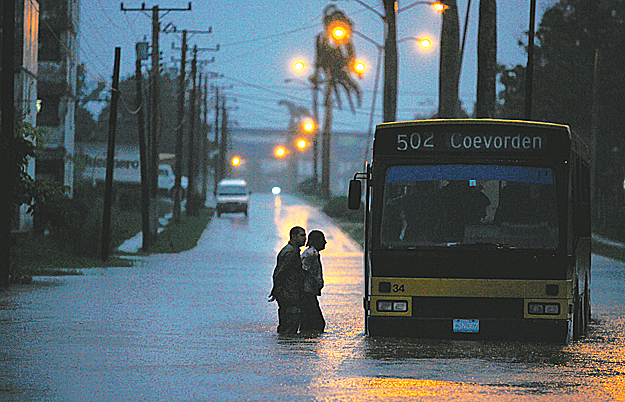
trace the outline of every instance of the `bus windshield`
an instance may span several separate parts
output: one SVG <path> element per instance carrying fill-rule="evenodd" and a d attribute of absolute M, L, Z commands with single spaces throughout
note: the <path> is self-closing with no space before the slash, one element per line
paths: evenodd
<path fill-rule="evenodd" d="M 556 249 L 558 245 L 558 227 L 555 177 L 552 169 L 539 167 L 492 165 L 403 165 L 389 167 L 386 173 L 380 239 L 383 246 L 400 248 L 491 244 L 508 247 L 530 249 Z"/>

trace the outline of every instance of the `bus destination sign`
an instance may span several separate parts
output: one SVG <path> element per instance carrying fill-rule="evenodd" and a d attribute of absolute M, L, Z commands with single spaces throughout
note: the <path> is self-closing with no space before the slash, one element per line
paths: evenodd
<path fill-rule="evenodd" d="M 401 154 L 405 153 L 440 152 L 473 152 L 494 153 L 541 152 L 546 150 L 547 142 L 546 136 L 536 132 L 499 133 L 495 132 L 446 132 L 424 131 L 398 132 L 396 130 L 393 134 L 389 133 L 385 135 L 377 137 L 380 142 L 376 148 L 384 153 Z"/>

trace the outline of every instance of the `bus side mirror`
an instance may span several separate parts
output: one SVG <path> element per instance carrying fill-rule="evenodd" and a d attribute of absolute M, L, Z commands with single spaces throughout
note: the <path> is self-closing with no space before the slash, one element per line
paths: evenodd
<path fill-rule="evenodd" d="M 348 202 L 348 208 L 352 210 L 358 210 L 361 204 L 362 190 L 362 185 L 360 180 L 356 179 L 352 179 L 349 183 Z"/>

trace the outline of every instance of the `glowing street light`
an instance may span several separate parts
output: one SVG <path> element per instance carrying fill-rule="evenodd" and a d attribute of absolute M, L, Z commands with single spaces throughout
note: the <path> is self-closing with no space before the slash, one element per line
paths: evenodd
<path fill-rule="evenodd" d="M 419 40 L 418 41 L 419 45 L 423 48 L 427 49 L 431 47 L 433 44 L 431 40 L 427 38 L 423 38 Z"/>
<path fill-rule="evenodd" d="M 408 41 L 412 41 L 416 42 L 416 45 L 421 48 L 425 50 L 427 50 L 431 49 L 434 45 L 434 44 L 433 40 L 427 37 L 407 37 L 401 39 L 397 41 L 398 44 L 401 43 Z"/>
<path fill-rule="evenodd" d="M 348 26 L 348 24 L 341 20 L 334 20 L 328 27 L 328 34 L 331 40 L 338 45 L 343 44 L 349 42 L 351 35 L 351 27 Z"/>
<path fill-rule="evenodd" d="M 305 150 L 307 148 L 308 144 L 307 140 L 304 138 L 300 138 L 296 140 L 296 147 L 301 151 Z"/>
<path fill-rule="evenodd" d="M 283 146 L 279 146 L 274 149 L 274 155 L 278 158 L 282 158 L 286 156 L 287 152 L 286 148 Z"/>
<path fill-rule="evenodd" d="M 440 2 L 436 2 L 432 4 L 433 9 L 438 12 L 442 13 L 443 12 L 449 8 L 450 7 Z"/>
<path fill-rule="evenodd" d="M 239 156 L 235 156 L 231 158 L 231 164 L 232 166 L 237 167 L 241 165 L 242 161 L 242 160 Z"/>
<path fill-rule="evenodd" d="M 301 60 L 297 60 L 293 63 L 292 68 L 295 73 L 303 73 L 306 69 L 307 65 L 306 62 L 305 62 Z"/>
<path fill-rule="evenodd" d="M 314 121 L 309 119 L 302 122 L 302 130 L 308 133 L 312 133 L 315 131 L 316 127 L 316 125 Z"/>
<path fill-rule="evenodd" d="M 353 68 L 354 71 L 359 78 L 362 78 L 367 68 L 366 64 L 362 61 L 355 61 L 352 68 Z"/>

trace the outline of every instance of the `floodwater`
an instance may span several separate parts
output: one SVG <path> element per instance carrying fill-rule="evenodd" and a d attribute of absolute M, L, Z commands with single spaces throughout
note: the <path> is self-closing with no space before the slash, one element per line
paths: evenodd
<path fill-rule="evenodd" d="M 374 338 L 363 336 L 362 281 L 362 250 L 317 210 L 290 196 L 252 195 L 249 218 L 234 214 L 214 218 L 195 249 L 176 255 L 158 255 L 137 259 L 135 267 L 86 270 L 82 277 L 38 278 L 34 284 L 0 290 L 0 401 L 101 401 L 153 400 L 174 401 L 291 400 L 315 401 L 498 400 L 563 401 L 625 400 L 625 264 L 594 256 L 592 292 L 593 320 L 589 336 L 571 345 Z M 329 243 L 322 255 L 326 285 L 319 300 L 327 322 L 326 332 L 317 336 L 277 336 L 277 305 L 266 301 L 277 251 L 288 241 L 288 230 L 295 225 L 324 231 Z"/>

